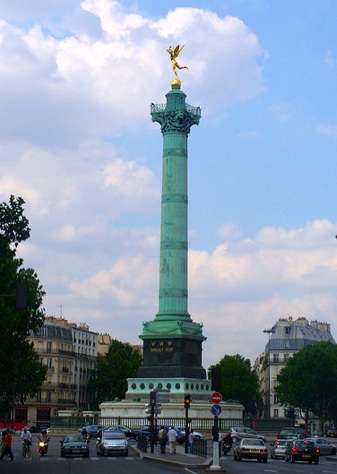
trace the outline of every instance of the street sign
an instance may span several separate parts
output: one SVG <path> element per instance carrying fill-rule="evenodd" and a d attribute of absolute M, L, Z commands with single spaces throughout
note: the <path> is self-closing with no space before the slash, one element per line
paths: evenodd
<path fill-rule="evenodd" d="M 217 404 L 221 402 L 222 401 L 222 397 L 221 393 L 217 392 L 214 392 L 211 396 L 211 401 L 215 404 Z"/>
<path fill-rule="evenodd" d="M 215 416 L 217 416 L 221 414 L 222 409 L 220 405 L 216 404 L 214 405 L 213 405 L 211 409 L 211 413 Z"/>

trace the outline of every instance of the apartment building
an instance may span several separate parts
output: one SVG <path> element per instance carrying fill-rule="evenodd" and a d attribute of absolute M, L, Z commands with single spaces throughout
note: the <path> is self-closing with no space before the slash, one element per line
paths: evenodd
<path fill-rule="evenodd" d="M 25 407 L 17 407 L 16 412 L 16 419 L 27 419 L 30 425 L 42 425 L 47 424 L 51 416 L 57 415 L 60 410 L 71 410 L 75 412 L 79 412 L 90 408 L 91 399 L 87 388 L 91 370 L 95 369 L 98 353 L 98 334 L 89 330 L 88 326 L 84 323 L 72 323 L 61 317 L 47 316 L 44 325 L 35 332 L 31 332 L 28 339 L 32 342 L 43 363 L 47 365 L 48 370 L 46 379 L 42 386 L 38 396 L 28 401 Z"/>
<path fill-rule="evenodd" d="M 289 357 L 303 348 L 308 345 L 317 343 L 323 341 L 330 341 L 335 343 L 330 331 L 330 324 L 321 322 L 316 320 L 309 322 L 306 318 L 301 317 L 294 321 L 291 316 L 287 318 L 280 318 L 272 328 L 264 331 L 270 336 L 264 352 L 256 360 L 254 366 L 259 378 L 263 399 L 263 406 L 260 411 L 260 416 L 267 418 L 284 418 L 286 415 L 286 408 L 280 405 L 275 393 L 275 388 L 277 384 L 277 376 L 286 364 Z"/>

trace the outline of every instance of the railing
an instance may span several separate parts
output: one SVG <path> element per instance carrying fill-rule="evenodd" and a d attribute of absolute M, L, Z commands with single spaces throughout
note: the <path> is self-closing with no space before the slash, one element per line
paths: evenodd
<path fill-rule="evenodd" d="M 142 451 L 146 453 L 147 452 L 148 442 L 148 437 L 142 434 L 138 434 L 137 439 L 137 447 Z"/>
<path fill-rule="evenodd" d="M 207 457 L 207 440 L 203 439 L 193 439 L 192 446 L 192 452 L 193 454 L 205 457 Z"/>

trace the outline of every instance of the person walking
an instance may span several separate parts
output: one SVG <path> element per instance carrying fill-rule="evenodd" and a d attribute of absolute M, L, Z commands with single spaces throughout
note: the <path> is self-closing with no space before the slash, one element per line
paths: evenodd
<path fill-rule="evenodd" d="M 11 462 L 12 461 L 14 461 L 14 458 L 11 447 L 12 445 L 12 437 L 8 428 L 6 431 L 6 432 L 4 441 L 5 445 L 4 451 L 2 453 L 0 457 L 1 462 L 2 461 L 4 456 L 9 454 Z"/>
<path fill-rule="evenodd" d="M 160 443 L 161 453 L 164 454 L 166 453 L 167 435 L 168 434 L 167 430 L 165 426 L 162 426 L 160 430 L 159 429 L 158 438 Z"/>
<path fill-rule="evenodd" d="M 193 429 L 191 429 L 188 436 L 188 440 L 189 452 L 192 453 L 192 449 L 193 443 L 194 434 Z"/>
<path fill-rule="evenodd" d="M 176 454 L 177 435 L 177 433 L 173 426 L 168 431 L 168 433 L 167 433 L 170 450 L 170 454 Z"/>

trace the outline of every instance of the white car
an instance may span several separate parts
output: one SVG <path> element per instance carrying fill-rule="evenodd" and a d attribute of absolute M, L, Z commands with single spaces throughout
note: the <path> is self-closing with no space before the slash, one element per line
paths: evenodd
<path fill-rule="evenodd" d="M 205 435 L 203 433 L 193 430 L 193 435 L 194 439 L 204 439 L 205 437 Z M 177 428 L 176 428 L 184 437 L 185 435 L 185 428 L 179 427 Z"/>
<path fill-rule="evenodd" d="M 98 455 L 105 456 L 103 455 L 120 454 L 128 457 L 128 439 L 122 431 L 114 430 L 115 431 L 107 430 L 103 430 L 101 436 L 97 441 L 96 446 L 96 451 Z"/>

